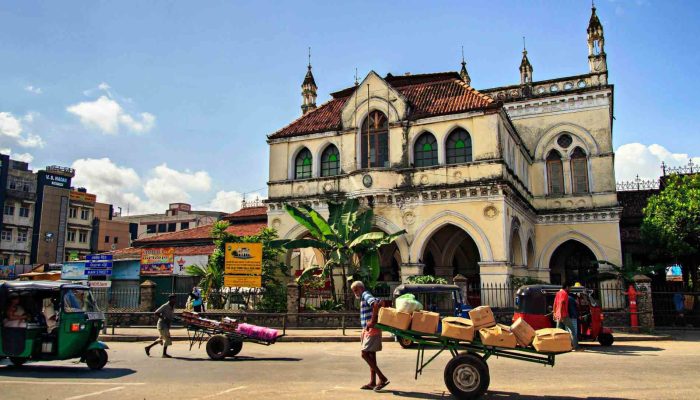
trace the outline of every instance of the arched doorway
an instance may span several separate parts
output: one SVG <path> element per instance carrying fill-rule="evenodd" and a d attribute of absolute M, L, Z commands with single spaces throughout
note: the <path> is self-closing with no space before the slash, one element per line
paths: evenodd
<path fill-rule="evenodd" d="M 424 247 L 421 259 L 424 265 L 424 275 L 428 272 L 434 272 L 434 275 L 447 279 L 450 283 L 455 275 L 460 274 L 473 281 L 479 281 L 479 263 L 481 259 L 478 248 L 476 244 L 469 234 L 457 226 L 451 224 L 447 224 L 436 231 L 431 235 Z"/>
<path fill-rule="evenodd" d="M 550 282 L 553 284 L 562 284 L 567 281 L 578 281 L 584 284 L 588 281 L 594 278 L 597 271 L 597 266 L 594 262 L 596 258 L 593 252 L 587 246 L 576 240 L 568 240 L 557 247 L 551 256 L 549 264 L 550 272 Z"/>

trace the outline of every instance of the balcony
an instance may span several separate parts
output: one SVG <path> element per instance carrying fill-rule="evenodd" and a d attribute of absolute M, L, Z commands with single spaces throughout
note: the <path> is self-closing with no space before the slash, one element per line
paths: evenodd
<path fill-rule="evenodd" d="M 23 201 L 28 201 L 35 202 L 36 200 L 36 193 L 34 192 L 28 192 L 20 190 L 14 189 L 7 189 L 5 194 L 9 197 Z"/>

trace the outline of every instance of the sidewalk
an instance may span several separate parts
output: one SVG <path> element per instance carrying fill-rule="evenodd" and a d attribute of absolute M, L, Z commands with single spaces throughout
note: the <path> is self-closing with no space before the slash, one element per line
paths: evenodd
<path fill-rule="evenodd" d="M 360 329 L 351 328 L 345 330 L 345 336 L 342 329 L 287 329 L 285 336 L 280 338 L 277 342 L 359 342 Z M 157 339 L 157 331 L 155 327 L 151 328 L 138 327 L 134 328 L 121 328 L 117 327 L 113 336 L 111 328 L 107 329 L 108 334 L 101 334 L 99 340 L 107 342 L 141 342 L 152 341 Z M 672 336 L 668 334 L 638 334 L 617 332 L 613 334 L 616 342 L 657 341 L 673 340 Z M 173 328 L 171 331 L 172 341 L 185 341 L 189 339 L 185 328 Z M 390 335 L 385 334 L 382 341 L 394 341 Z"/>

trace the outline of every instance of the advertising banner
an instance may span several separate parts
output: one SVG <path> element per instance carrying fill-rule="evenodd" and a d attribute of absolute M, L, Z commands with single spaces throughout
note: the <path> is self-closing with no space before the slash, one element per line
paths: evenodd
<path fill-rule="evenodd" d="M 199 265 L 206 266 L 208 262 L 208 255 L 203 255 L 185 256 L 175 255 L 174 260 L 173 274 L 180 276 L 189 276 L 185 269 L 187 266 L 194 265 Z"/>
<path fill-rule="evenodd" d="M 85 263 L 67 263 L 63 265 L 61 272 L 61 279 L 68 280 L 86 280 L 87 276 L 85 272 Z"/>
<path fill-rule="evenodd" d="M 10 280 L 15 279 L 16 275 L 15 274 L 15 266 L 13 265 L 0 265 L 0 280 Z"/>
<path fill-rule="evenodd" d="M 174 257 L 174 248 L 151 248 L 149 249 L 143 249 L 141 257 L 141 268 L 140 273 L 142 276 L 147 275 L 172 275 L 173 271 Z"/>
<path fill-rule="evenodd" d="M 262 243 L 227 243 L 225 247 L 225 274 L 254 275 L 261 275 L 262 271 Z"/>
<path fill-rule="evenodd" d="M 254 276 L 236 275 L 224 275 L 224 287 L 237 287 L 260 288 L 261 286 L 261 275 Z"/>

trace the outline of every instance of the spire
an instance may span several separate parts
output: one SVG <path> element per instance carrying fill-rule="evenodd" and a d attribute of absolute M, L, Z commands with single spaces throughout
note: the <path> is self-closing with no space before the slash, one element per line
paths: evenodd
<path fill-rule="evenodd" d="M 523 55 L 520 67 L 521 85 L 530 85 L 532 82 L 533 69 L 531 65 L 527 56 L 527 52 L 525 42 L 525 37 L 523 37 L 523 49 L 522 53 Z"/>
<path fill-rule="evenodd" d="M 302 98 L 303 102 L 301 107 L 303 115 L 315 109 L 316 109 L 317 87 L 312 73 L 311 58 L 311 49 L 309 46 L 308 55 L 308 63 L 307 72 L 305 76 L 304 80 L 301 86 L 302 92 Z"/>
<path fill-rule="evenodd" d="M 588 27 L 587 30 L 587 41 L 589 53 L 589 68 L 591 73 L 599 73 L 607 71 L 606 56 L 604 49 L 604 34 L 603 27 L 596 13 L 596 8 L 594 3 L 592 3 L 592 9 Z"/>
<path fill-rule="evenodd" d="M 462 47 L 462 58 L 460 74 L 461 79 L 468 85 L 472 84 L 471 83 L 471 80 L 469 75 L 467 71 L 464 55 L 463 45 Z"/>

